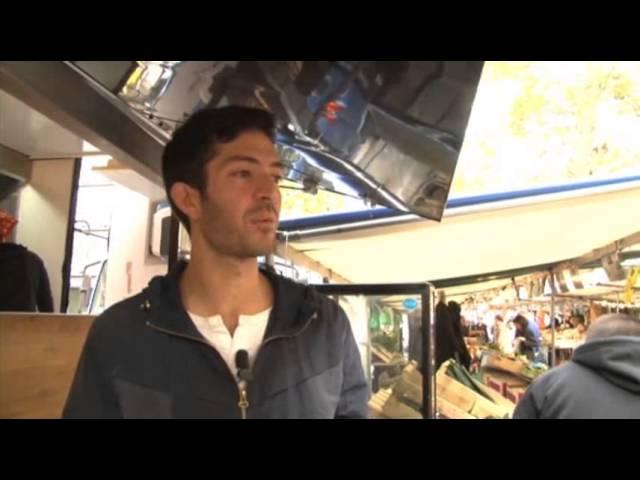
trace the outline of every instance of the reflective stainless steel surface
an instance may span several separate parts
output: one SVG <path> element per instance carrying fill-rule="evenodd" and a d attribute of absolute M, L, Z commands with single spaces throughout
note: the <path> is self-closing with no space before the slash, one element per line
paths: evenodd
<path fill-rule="evenodd" d="M 36 104 L 71 130 L 112 155 L 128 160 L 155 181 L 159 181 L 161 149 L 177 126 L 198 109 L 233 104 L 256 106 L 273 111 L 278 121 L 278 144 L 288 168 L 287 176 L 309 192 L 325 189 L 359 197 L 371 204 L 379 204 L 440 221 L 446 202 L 484 62 L 441 61 L 138 61 L 128 69 L 120 62 L 112 62 L 119 74 L 108 75 L 108 67 L 97 62 L 0 62 L 0 85 L 9 83 L 14 92 L 26 89 Z M 109 85 L 99 86 L 100 78 L 109 78 Z M 120 87 L 115 92 L 108 89 L 117 83 Z"/>

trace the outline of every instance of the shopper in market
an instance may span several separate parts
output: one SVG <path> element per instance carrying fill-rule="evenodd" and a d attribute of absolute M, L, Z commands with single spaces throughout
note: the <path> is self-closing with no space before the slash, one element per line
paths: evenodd
<path fill-rule="evenodd" d="M 451 301 L 447 306 L 445 291 L 439 292 L 439 299 L 435 309 L 435 333 L 436 337 L 435 346 L 435 360 L 436 370 L 447 360 L 453 359 L 469 368 L 471 359 L 465 344 L 460 325 L 460 309 L 458 303 Z M 453 305 L 458 305 L 457 310 L 450 308 Z"/>
<path fill-rule="evenodd" d="M 469 370 L 471 363 L 471 357 L 466 345 L 463 333 L 462 317 L 460 304 L 454 301 L 449 301 L 447 305 L 450 322 L 452 327 L 454 355 L 457 360 Z"/>
<path fill-rule="evenodd" d="M 154 278 L 140 294 L 114 305 L 95 320 L 86 342 L 64 411 L 66 418 L 361 418 L 367 416 L 369 390 L 349 320 L 338 304 L 310 288 L 258 268 L 257 258 L 274 252 L 281 202 L 279 185 L 284 169 L 274 144 L 274 119 L 268 111 L 244 107 L 232 106 L 197 111 L 179 128 L 165 148 L 162 159 L 163 181 L 174 213 L 189 232 L 192 246 L 190 263 L 179 263 L 168 275 Z"/>
<path fill-rule="evenodd" d="M 502 315 L 496 313 L 494 322 L 493 333 L 493 342 L 498 348 L 500 350 L 504 352 L 511 351 L 511 344 L 513 339 L 510 334 L 510 330 L 507 325 Z"/>
<path fill-rule="evenodd" d="M 585 334 L 587 329 L 586 326 L 585 316 L 579 313 L 574 313 L 570 319 L 570 323 L 571 327 L 575 329 L 581 335 Z"/>
<path fill-rule="evenodd" d="M 585 343 L 576 349 L 571 360 L 561 366 L 551 370 L 534 381 L 529 387 L 525 395 L 515 409 L 514 419 L 573 419 L 598 418 L 640 419 L 640 320 L 630 315 L 618 314 L 609 314 L 600 317 L 588 330 Z"/>
<path fill-rule="evenodd" d="M 39 312 L 54 312 L 54 305 L 48 273 L 41 257 L 23 245 L 10 241 L 11 234 L 18 223 L 17 218 L 0 208 L 0 311 Z"/>
<path fill-rule="evenodd" d="M 512 319 L 516 329 L 515 347 L 516 353 L 526 356 L 529 360 L 533 361 L 538 353 L 541 345 L 541 334 L 535 321 L 528 319 L 519 313 Z"/>
<path fill-rule="evenodd" d="M 435 367 L 437 371 L 440 365 L 451 358 L 455 358 L 456 351 L 456 343 L 454 339 L 454 330 L 447 306 L 446 301 L 446 295 L 444 291 L 440 291 L 438 295 L 438 302 L 435 308 Z"/>

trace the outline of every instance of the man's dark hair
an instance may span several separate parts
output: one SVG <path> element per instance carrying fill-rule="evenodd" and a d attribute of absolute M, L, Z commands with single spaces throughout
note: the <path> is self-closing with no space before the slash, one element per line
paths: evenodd
<path fill-rule="evenodd" d="M 608 338 L 614 336 L 627 336 L 640 337 L 640 320 L 630 315 L 622 314 L 608 314 L 598 318 L 590 327 L 587 332 L 586 341 Z"/>
<path fill-rule="evenodd" d="M 273 141 L 275 137 L 275 121 L 273 116 L 270 112 L 261 109 L 239 106 L 228 106 L 214 109 L 204 109 L 195 113 L 180 127 L 176 130 L 171 141 L 165 147 L 162 158 L 162 175 L 168 199 L 174 212 L 186 229 L 190 232 L 190 225 L 188 217 L 176 206 L 171 197 L 170 190 L 174 183 L 183 182 L 195 188 L 204 193 L 206 188 L 205 165 L 215 156 L 218 145 L 228 143 L 234 140 L 241 134 L 248 131 L 260 131 Z"/>
<path fill-rule="evenodd" d="M 512 320 L 514 324 L 518 324 L 522 326 L 523 327 L 527 327 L 528 325 L 528 321 L 523 315 L 519 314 L 518 314 Z"/>

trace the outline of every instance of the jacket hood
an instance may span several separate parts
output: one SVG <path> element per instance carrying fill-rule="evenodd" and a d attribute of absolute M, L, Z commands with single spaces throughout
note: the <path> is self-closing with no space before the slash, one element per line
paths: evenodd
<path fill-rule="evenodd" d="M 627 336 L 616 336 L 608 338 L 590 341 L 584 344 L 575 350 L 573 361 L 595 371 L 612 383 L 631 392 L 640 393 L 640 338 Z"/>

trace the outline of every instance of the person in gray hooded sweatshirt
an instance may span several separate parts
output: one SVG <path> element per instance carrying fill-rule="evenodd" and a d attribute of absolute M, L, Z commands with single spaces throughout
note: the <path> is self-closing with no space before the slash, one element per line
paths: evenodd
<path fill-rule="evenodd" d="M 516 407 L 513 418 L 518 419 L 558 419 L 609 418 L 640 419 L 640 320 L 628 315 L 618 314 L 611 314 L 600 317 L 587 332 L 586 342 L 575 350 L 573 358 L 565 364 L 550 371 L 537 379 L 531 384 L 523 398 Z"/>

